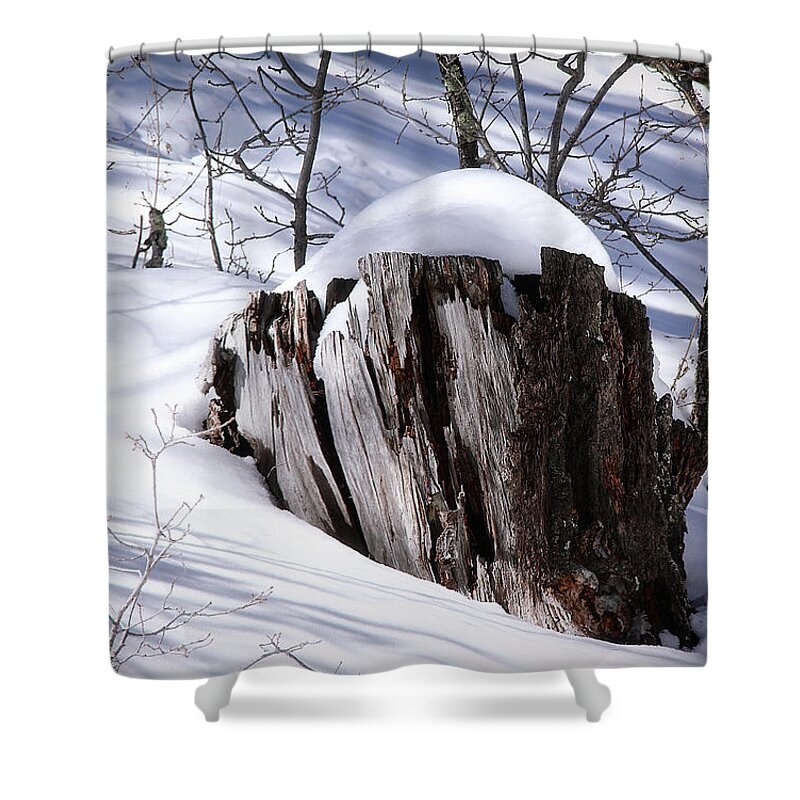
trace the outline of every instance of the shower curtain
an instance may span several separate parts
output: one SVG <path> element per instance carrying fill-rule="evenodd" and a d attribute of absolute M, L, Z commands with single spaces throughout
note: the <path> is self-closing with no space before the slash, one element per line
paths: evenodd
<path fill-rule="evenodd" d="M 352 675 L 424 662 L 491 671 L 704 664 L 706 655 L 706 582 L 708 66 L 673 60 L 577 53 L 333 53 L 324 50 L 300 55 L 276 52 L 136 56 L 108 67 L 108 468 L 109 644 L 112 667 L 124 676 L 199 679 L 278 663 Z"/>

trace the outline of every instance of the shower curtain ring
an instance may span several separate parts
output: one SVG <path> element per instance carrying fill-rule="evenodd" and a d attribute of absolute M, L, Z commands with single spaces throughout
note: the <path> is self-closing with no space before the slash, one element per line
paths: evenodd
<path fill-rule="evenodd" d="M 532 37 L 533 49 L 528 51 L 535 58 L 537 54 L 537 40 L 535 34 L 532 34 Z"/>
<path fill-rule="evenodd" d="M 706 64 L 707 62 L 707 55 L 705 51 L 701 49 L 700 51 L 703 57 L 703 63 Z"/>
<path fill-rule="evenodd" d="M 173 52 L 176 61 L 180 61 L 179 56 L 178 58 L 177 51 L 178 43 L 182 42 L 182 38 L 176 38 L 174 45 Z"/>
<path fill-rule="evenodd" d="M 270 41 L 271 33 L 267 33 L 265 40 L 265 46 L 264 50 L 265 54 L 268 58 L 272 58 L 272 49 L 270 45 Z"/>
<path fill-rule="evenodd" d="M 583 38 L 584 46 L 583 50 L 584 54 L 588 54 L 588 42 L 586 37 L 585 36 L 581 38 Z"/>
<path fill-rule="evenodd" d="M 108 54 L 108 58 L 109 64 L 112 64 L 113 62 L 112 52 L 114 48 L 113 49 L 113 45 L 109 47 Z"/>
<path fill-rule="evenodd" d="M 224 37 L 221 35 L 218 40 L 218 45 L 217 52 L 221 55 L 225 53 L 223 45 L 222 47 L 222 42 Z"/>
<path fill-rule="evenodd" d="M 633 38 L 633 41 L 635 45 L 635 54 L 638 59 L 639 56 L 639 44 L 637 40 Z"/>
<path fill-rule="evenodd" d="M 321 56 L 324 48 L 324 40 L 322 32 L 321 34 L 320 32 L 319 37 L 320 41 L 318 47 L 318 52 Z"/>
<path fill-rule="evenodd" d="M 419 43 L 418 47 L 417 52 L 418 57 L 422 55 L 423 49 L 423 36 L 421 32 L 419 32 Z"/>
<path fill-rule="evenodd" d="M 371 34 L 372 33 L 368 32 L 367 53 L 368 57 L 371 56 L 372 45 L 371 38 Z"/>
<path fill-rule="evenodd" d="M 484 54 L 485 54 L 486 50 L 485 45 L 485 37 L 483 33 L 480 34 L 481 38 L 481 41 L 480 52 Z"/>
<path fill-rule="evenodd" d="M 682 51 L 681 47 L 679 43 L 675 43 L 678 51 L 678 60 L 680 61 L 684 60 L 682 58 Z"/>
<path fill-rule="evenodd" d="M 140 45 L 139 52 L 139 59 L 142 60 L 144 59 L 143 50 L 145 44 L 143 41 Z"/>

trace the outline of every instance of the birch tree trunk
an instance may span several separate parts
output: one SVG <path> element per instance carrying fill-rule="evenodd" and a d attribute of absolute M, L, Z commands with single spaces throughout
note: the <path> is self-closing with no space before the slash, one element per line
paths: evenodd
<path fill-rule="evenodd" d="M 436 56 L 446 93 L 447 102 L 454 122 L 454 129 L 456 133 L 460 168 L 480 168 L 478 146 L 478 127 L 470 97 L 466 87 L 466 80 L 459 56 L 454 55 L 439 54 Z"/>
<path fill-rule="evenodd" d="M 228 319 L 212 342 L 204 381 L 216 389 L 213 423 L 236 417 L 228 436 L 246 439 L 274 495 L 291 511 L 380 562 L 484 601 L 496 601 L 512 614 L 550 628 L 625 643 L 658 643 L 660 631 L 671 631 L 687 646 L 694 643 L 683 563 L 684 511 L 706 467 L 700 435 L 672 417 L 670 396 L 656 400 L 652 382 L 653 353 L 646 311 L 639 300 L 607 290 L 601 269 L 585 257 L 544 248 L 541 275 L 518 278 L 519 316 L 508 315 L 501 298 L 504 278 L 499 262 L 468 256 L 430 257 L 399 253 L 368 254 L 358 264 L 369 296 L 367 320 L 351 309 L 347 331 L 334 332 L 316 342 L 324 320 L 317 300 L 302 284 L 282 296 L 254 293 L 245 311 Z M 327 313 L 353 287 L 340 282 L 326 304 Z M 318 346 L 325 382 L 315 375 L 311 355 Z"/>

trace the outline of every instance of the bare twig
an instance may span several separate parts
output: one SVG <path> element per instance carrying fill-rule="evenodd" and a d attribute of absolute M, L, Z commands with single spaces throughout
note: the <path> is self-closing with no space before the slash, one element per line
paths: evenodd
<path fill-rule="evenodd" d="M 314 671 L 311 667 L 294 654 L 305 648 L 319 643 L 319 641 L 313 642 L 303 642 L 288 646 L 283 646 L 281 643 L 282 634 L 278 633 L 269 637 L 268 641 L 259 645 L 262 651 L 261 655 L 244 667 L 242 671 L 247 670 L 261 663 L 265 660 L 277 656 L 285 656 L 298 665 L 307 670 Z"/>
<path fill-rule="evenodd" d="M 137 579 L 120 606 L 109 608 L 109 646 L 112 664 L 117 671 L 133 658 L 173 655 L 187 656 L 196 650 L 211 644 L 214 640 L 210 633 L 192 636 L 176 641 L 173 634 L 200 618 L 230 615 L 265 602 L 272 592 L 271 588 L 253 595 L 244 603 L 225 609 L 213 609 L 211 601 L 192 608 L 186 608 L 172 601 L 178 578 L 174 577 L 163 599 L 153 610 L 145 611 L 144 590 L 160 566 L 175 556 L 175 548 L 192 532 L 187 520 L 203 499 L 202 494 L 193 502 L 182 501 L 167 517 L 162 511 L 159 500 L 157 467 L 160 457 L 173 447 L 191 444 L 191 439 L 212 435 L 230 424 L 232 420 L 214 428 L 182 435 L 176 434 L 177 407 L 168 407 L 169 416 L 166 428 L 155 411 L 151 410 L 159 442 L 153 446 L 141 435 L 128 435 L 134 449 L 143 453 L 151 464 L 151 505 L 153 521 L 153 535 L 148 545 L 140 545 L 127 541 L 109 526 L 109 537 L 112 542 L 123 547 L 127 555 L 111 559 L 110 567 L 114 571 L 135 575 Z"/>

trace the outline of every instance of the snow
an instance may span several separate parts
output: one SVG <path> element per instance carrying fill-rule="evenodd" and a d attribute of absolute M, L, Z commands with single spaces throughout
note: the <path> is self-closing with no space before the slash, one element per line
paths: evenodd
<path fill-rule="evenodd" d="M 315 669 L 328 672 L 363 673 L 422 663 L 447 664 L 484 671 L 503 672 L 589 667 L 702 665 L 705 656 L 662 647 L 620 646 L 545 630 L 508 615 L 496 604 L 479 603 L 430 582 L 423 581 L 371 561 L 275 505 L 253 463 L 198 439 L 192 447 L 170 449 L 159 462 L 158 484 L 161 506 L 167 510 L 202 493 L 206 497 L 191 516 L 192 531 L 181 546 L 180 558 L 151 579 L 145 601 L 155 607 L 165 595 L 173 578 L 177 578 L 174 600 L 190 608 L 211 601 L 215 609 L 227 609 L 244 602 L 253 594 L 273 588 L 267 602 L 233 614 L 198 621 L 182 631 L 184 637 L 213 631 L 213 643 L 186 658 L 171 656 L 131 660 L 122 674 L 139 677 L 195 678 L 230 672 L 251 663 L 261 652 L 259 645 L 280 632 L 282 645 L 309 642 L 297 655 Z M 162 270 L 112 270 L 108 275 L 109 301 L 109 474 L 108 497 L 111 528 L 129 541 L 146 541 L 151 534 L 150 464 L 130 447 L 125 432 L 155 437 L 148 409 L 163 410 L 166 403 L 180 405 L 178 434 L 197 429 L 205 400 L 194 386 L 194 376 L 207 348 L 208 334 L 226 314 L 239 309 L 256 283 L 208 270 L 179 267 Z M 111 601 L 118 605 L 132 579 L 115 571 L 110 575 Z M 281 656 L 261 662 L 266 665 L 291 663 Z"/>
<path fill-rule="evenodd" d="M 499 260 L 508 277 L 541 272 L 540 250 L 547 246 L 586 255 L 606 269 L 606 281 L 611 288 L 620 289 L 607 252 L 589 228 L 562 205 L 538 188 L 515 176 L 490 170 L 470 169 L 446 171 L 411 183 L 373 202 L 357 215 L 326 247 L 310 258 L 304 266 L 275 289 L 283 292 L 302 281 L 323 300 L 328 282 L 334 277 L 359 278 L 358 259 L 367 253 L 385 251 L 420 253 L 426 255 L 473 255 Z"/>

